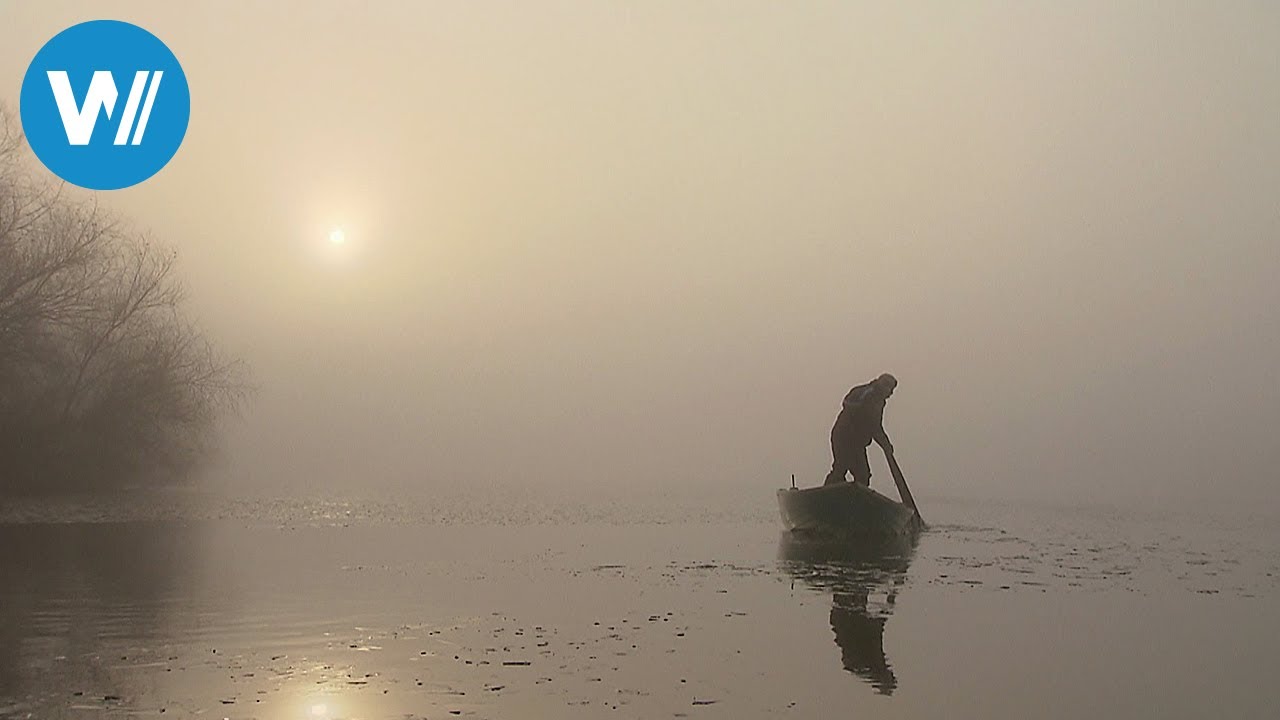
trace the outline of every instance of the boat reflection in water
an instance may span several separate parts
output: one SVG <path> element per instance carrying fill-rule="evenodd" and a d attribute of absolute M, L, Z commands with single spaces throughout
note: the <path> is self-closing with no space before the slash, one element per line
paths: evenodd
<path fill-rule="evenodd" d="M 918 540 L 918 535 L 914 533 L 883 539 L 836 540 L 793 532 L 782 532 L 779 550 L 780 564 L 794 578 L 809 586 L 833 593 L 830 621 L 845 669 L 870 683 L 881 694 L 890 695 L 897 689 L 898 681 L 886 656 L 883 643 L 885 625 L 892 613 L 898 589 L 902 586 Z"/>

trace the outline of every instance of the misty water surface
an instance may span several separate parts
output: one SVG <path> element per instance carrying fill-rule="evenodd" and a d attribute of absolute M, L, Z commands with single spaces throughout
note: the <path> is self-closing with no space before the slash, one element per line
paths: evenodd
<path fill-rule="evenodd" d="M 1027 506 L 934 505 L 934 528 L 917 542 L 861 549 L 795 543 L 780 535 L 774 508 L 754 497 L 703 515 L 675 499 L 598 504 L 566 499 L 502 512 L 502 498 L 458 498 L 447 504 L 287 501 L 257 505 L 169 495 L 153 506 L 129 505 L 132 520 L 99 506 L 93 518 L 67 505 L 29 508 L 3 525 L 4 622 L 0 688 L 5 716 L 97 717 L 133 713 L 217 713 L 226 717 L 567 717 L 820 717 L 835 712 L 874 712 L 882 716 L 1263 717 L 1280 701 L 1269 678 L 1279 658 L 1271 640 L 1279 628 L 1280 566 L 1273 521 L 1245 514 L 1218 517 Z"/>

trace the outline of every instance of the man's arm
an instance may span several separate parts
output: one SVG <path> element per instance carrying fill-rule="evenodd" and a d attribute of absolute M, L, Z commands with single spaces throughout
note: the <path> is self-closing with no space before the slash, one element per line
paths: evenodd
<path fill-rule="evenodd" d="M 881 425 L 881 427 L 873 433 L 873 438 L 878 445 L 882 448 L 885 453 L 893 453 L 893 446 L 887 434 Z"/>
<path fill-rule="evenodd" d="M 876 428 L 872 434 L 872 438 L 882 449 L 887 454 L 893 453 L 893 446 L 883 426 L 883 415 L 884 407 L 882 403 L 878 409 L 876 420 Z"/>

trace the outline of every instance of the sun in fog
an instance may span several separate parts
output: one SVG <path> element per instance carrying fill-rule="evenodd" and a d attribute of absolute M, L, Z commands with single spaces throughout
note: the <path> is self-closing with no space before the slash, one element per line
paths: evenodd
<path fill-rule="evenodd" d="M 346 232 L 340 227 L 335 227 L 330 230 L 328 237 L 331 244 L 336 245 L 343 245 L 346 241 Z"/>

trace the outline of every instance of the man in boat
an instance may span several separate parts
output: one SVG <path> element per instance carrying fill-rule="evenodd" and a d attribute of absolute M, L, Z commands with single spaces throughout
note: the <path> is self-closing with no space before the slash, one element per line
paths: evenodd
<path fill-rule="evenodd" d="M 871 475 L 866 449 L 874 440 L 886 454 L 892 453 L 893 446 L 883 427 L 883 415 L 887 399 L 891 397 L 897 385 L 896 378 L 886 372 L 869 383 L 855 387 L 846 395 L 831 432 L 833 466 L 823 485 L 829 485 L 845 482 L 846 474 L 852 474 L 854 483 L 865 487 L 869 486 Z"/>

